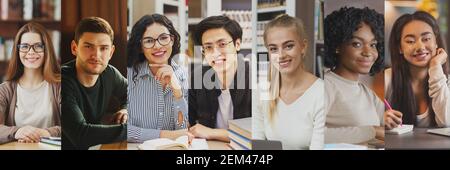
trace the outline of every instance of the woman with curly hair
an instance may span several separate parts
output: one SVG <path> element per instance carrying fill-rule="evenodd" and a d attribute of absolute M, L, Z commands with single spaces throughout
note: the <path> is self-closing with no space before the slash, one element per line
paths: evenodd
<path fill-rule="evenodd" d="M 325 143 L 363 143 L 375 138 L 384 139 L 384 130 L 382 127 L 382 120 L 385 108 L 382 102 L 371 89 L 359 81 L 359 76 L 366 74 L 373 75 L 381 70 L 384 62 L 384 19 L 383 15 L 378 13 L 374 10 L 367 8 L 343 7 L 327 16 L 324 21 L 325 45 L 325 52 L 324 65 L 331 69 L 325 72 L 325 92 L 326 120 Z"/>
<path fill-rule="evenodd" d="M 387 97 L 393 108 L 401 111 L 394 114 L 386 114 L 386 129 L 391 129 L 396 127 L 400 124 L 412 124 L 418 127 L 450 127 L 450 91 L 447 79 L 449 73 L 448 70 L 449 65 L 447 60 L 448 56 L 444 49 L 444 45 L 437 22 L 431 15 L 425 12 L 418 11 L 412 14 L 405 14 L 398 18 L 393 26 L 391 35 L 389 41 L 389 49 L 392 61 L 392 69 L 387 69 L 385 72 L 387 91 Z"/>
<path fill-rule="evenodd" d="M 174 56 L 179 54 L 180 50 L 180 36 L 173 25 L 171 21 L 165 16 L 158 14 L 144 16 L 133 26 L 127 48 L 129 57 L 128 58 L 127 78 L 129 82 L 128 91 L 129 106 L 128 104 L 130 119 L 128 125 L 128 141 L 141 143 L 147 140 L 159 138 L 170 138 L 174 139 L 183 135 L 187 135 L 188 109 L 188 85 L 187 72 L 173 60 Z"/>

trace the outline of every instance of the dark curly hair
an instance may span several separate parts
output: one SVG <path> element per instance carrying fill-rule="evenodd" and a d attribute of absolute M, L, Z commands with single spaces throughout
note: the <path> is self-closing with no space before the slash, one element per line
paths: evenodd
<path fill-rule="evenodd" d="M 378 57 L 376 60 L 369 73 L 372 75 L 382 70 L 384 65 L 384 16 L 372 9 L 366 8 L 343 7 L 343 8 L 333 12 L 326 17 L 324 21 L 324 36 L 325 50 L 324 65 L 329 68 L 334 69 L 338 64 L 336 49 L 342 44 L 347 42 L 352 39 L 353 33 L 357 31 L 361 23 L 366 23 L 371 29 L 374 35 L 377 42 L 376 48 L 378 52 Z"/>
<path fill-rule="evenodd" d="M 138 65 L 146 60 L 146 58 L 142 50 L 141 44 L 141 40 L 145 31 L 146 31 L 147 27 L 155 23 L 158 23 L 166 27 L 169 31 L 174 37 L 173 45 L 172 48 L 172 52 L 169 58 L 168 64 L 171 64 L 172 59 L 175 55 L 180 53 L 180 36 L 173 25 L 171 21 L 166 17 L 162 15 L 158 14 L 154 14 L 150 15 L 145 15 L 137 21 L 137 23 L 133 26 L 130 37 L 128 41 L 127 48 L 127 52 L 128 56 L 127 61 L 127 68 L 133 68 L 134 73 L 133 76 L 133 82 L 136 77 L 138 70 Z"/>

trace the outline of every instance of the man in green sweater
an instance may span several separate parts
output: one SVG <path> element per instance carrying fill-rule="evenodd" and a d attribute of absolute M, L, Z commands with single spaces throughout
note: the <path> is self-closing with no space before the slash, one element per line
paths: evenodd
<path fill-rule="evenodd" d="M 112 56 L 115 49 L 113 42 L 114 33 L 108 22 L 101 18 L 95 17 L 90 17 L 82 20 L 78 25 L 75 32 L 75 37 L 71 44 L 72 55 L 76 56 L 75 60 L 69 62 L 63 65 L 62 72 L 62 149 L 87 149 L 94 145 L 110 143 L 126 140 L 126 135 L 127 129 L 126 122 L 128 118 L 126 109 L 127 103 L 127 80 L 121 75 L 119 71 L 108 63 Z"/>

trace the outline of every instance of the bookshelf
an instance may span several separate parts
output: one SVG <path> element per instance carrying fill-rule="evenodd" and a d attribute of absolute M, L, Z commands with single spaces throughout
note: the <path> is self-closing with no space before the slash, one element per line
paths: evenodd
<path fill-rule="evenodd" d="M 252 23 L 251 19 L 252 19 L 251 0 L 222 0 L 221 9 L 221 13 L 218 15 L 224 15 L 228 17 L 233 20 L 237 21 L 240 25 L 242 29 L 243 33 L 241 43 L 241 49 L 240 53 L 245 54 L 243 55 L 247 57 L 248 54 L 251 54 L 252 50 Z"/>
<path fill-rule="evenodd" d="M 44 26 L 47 30 L 52 39 L 52 41 L 59 61 L 60 51 L 61 34 L 60 30 L 61 22 L 61 0 L 0 0 L 0 26 L 0 83 L 4 80 L 9 59 L 11 58 L 12 48 L 16 34 L 21 27 L 31 21 L 36 22 Z"/>
<path fill-rule="evenodd" d="M 313 0 L 315 1 L 314 8 L 314 26 L 315 24 L 314 31 L 314 45 L 315 45 L 314 49 L 315 62 L 314 60 L 315 66 L 314 70 L 316 76 L 322 78 L 323 80 L 324 76 L 324 68 L 323 63 L 324 65 L 323 58 L 325 54 L 325 53 L 323 25 L 324 15 L 324 0 Z"/>

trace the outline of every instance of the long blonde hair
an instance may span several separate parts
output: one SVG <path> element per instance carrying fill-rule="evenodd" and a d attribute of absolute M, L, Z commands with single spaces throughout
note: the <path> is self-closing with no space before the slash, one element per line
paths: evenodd
<path fill-rule="evenodd" d="M 268 106 L 269 120 L 272 122 L 276 113 L 276 111 L 275 107 L 277 106 L 280 94 L 281 81 L 280 78 L 281 76 L 278 70 L 274 68 L 274 64 L 268 64 L 270 65 L 269 70 L 270 75 L 269 73 L 268 81 L 270 82 L 269 91 L 269 97 Z M 302 37 L 305 37 L 305 32 L 304 25 L 301 19 L 293 17 L 290 16 L 286 14 L 283 14 L 278 16 L 267 24 L 263 35 L 264 41 L 264 43 L 267 49 L 267 38 L 268 30 L 274 27 L 294 27 L 297 32 L 299 39 L 305 39 Z"/>
<path fill-rule="evenodd" d="M 18 81 L 22 76 L 24 72 L 24 66 L 20 59 L 18 45 L 21 41 L 22 35 L 26 33 L 31 32 L 39 34 L 44 45 L 44 61 L 42 70 L 42 74 L 45 80 L 50 83 L 60 83 L 61 81 L 60 66 L 56 58 L 53 45 L 51 39 L 49 35 L 43 26 L 39 24 L 34 22 L 30 22 L 21 27 L 18 32 L 15 38 L 13 48 L 11 60 L 9 62 L 8 70 L 6 76 L 8 81 Z"/>

